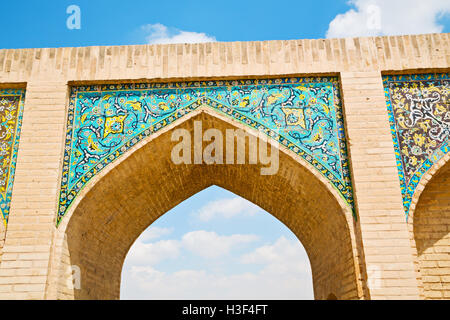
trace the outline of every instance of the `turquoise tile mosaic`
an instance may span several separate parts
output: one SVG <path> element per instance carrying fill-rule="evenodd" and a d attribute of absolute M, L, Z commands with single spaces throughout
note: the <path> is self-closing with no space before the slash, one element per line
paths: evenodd
<path fill-rule="evenodd" d="M 424 174 L 449 151 L 450 115 L 450 81 L 448 72 L 427 74 L 384 76 L 383 80 L 386 100 L 400 181 L 404 210 L 407 217 L 410 212 L 412 198 L 419 183 Z"/>
<path fill-rule="evenodd" d="M 353 198 L 338 79 L 334 77 L 310 77 L 306 78 L 294 78 L 255 80 L 184 82 L 178 83 L 148 83 L 72 86 L 69 104 L 64 158 L 57 223 L 59 223 L 77 195 L 90 179 L 137 143 L 204 104 L 221 113 L 257 130 L 263 132 L 300 156 L 317 169 L 338 191 L 349 206 L 353 209 Z"/>
<path fill-rule="evenodd" d="M 25 95 L 25 90 L 21 89 L 1 89 L 0 92 L 0 209 L 3 222 L 6 226 L 9 216 L 11 199 L 18 151 L 23 113 L 23 106 Z"/>

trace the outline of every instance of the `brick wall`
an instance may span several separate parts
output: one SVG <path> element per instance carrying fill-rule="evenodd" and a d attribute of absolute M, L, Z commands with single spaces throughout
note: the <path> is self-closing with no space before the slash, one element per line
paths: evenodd
<path fill-rule="evenodd" d="M 416 297 L 420 294 L 417 285 L 417 276 L 412 257 L 414 253 L 410 239 L 401 200 L 401 193 L 391 134 L 388 119 L 381 76 L 378 71 L 357 73 L 342 73 L 341 78 L 343 90 L 346 119 L 354 181 L 354 191 L 360 214 L 360 221 L 364 246 L 365 260 L 369 275 L 374 283 L 379 282 L 381 288 L 371 288 L 371 298 L 395 297 L 407 299 Z"/>
<path fill-rule="evenodd" d="M 228 77 L 331 73 L 359 71 L 393 71 L 448 68 L 449 60 L 449 33 L 438 34 L 358 38 L 278 41 L 191 44 L 149 45 L 98 47 L 25 49 L 16 50 L 10 49 L 0 50 L 0 79 L 2 83 L 28 82 L 32 80 L 47 81 L 60 81 L 65 84 L 69 81 L 94 81 L 140 79 L 172 79 L 210 77 L 221 78 Z"/>

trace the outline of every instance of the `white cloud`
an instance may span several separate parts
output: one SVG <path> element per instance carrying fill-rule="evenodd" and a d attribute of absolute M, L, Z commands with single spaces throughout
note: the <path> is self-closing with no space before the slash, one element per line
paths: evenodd
<path fill-rule="evenodd" d="M 347 2 L 357 9 L 350 9 L 346 13 L 337 15 L 330 23 L 326 36 L 328 38 L 337 38 L 366 36 L 389 35 L 414 34 L 435 33 L 442 32 L 443 26 L 438 24 L 438 20 L 442 15 L 450 13 L 450 1 L 445 0 L 358 0 L 351 0 Z"/>
<path fill-rule="evenodd" d="M 128 254 L 126 259 L 126 263 L 136 266 L 137 265 L 154 265 L 166 259 L 173 259 L 178 257 L 180 253 L 180 245 L 179 241 L 175 240 L 163 240 L 153 243 L 145 243 L 138 239 L 133 245 Z"/>
<path fill-rule="evenodd" d="M 169 234 L 174 230 L 170 228 L 165 228 L 150 226 L 139 236 L 140 241 L 141 241 L 145 243 L 162 237 Z"/>
<path fill-rule="evenodd" d="M 193 32 L 180 30 L 174 28 L 170 28 L 166 26 L 159 23 L 154 24 L 148 24 L 141 27 L 141 29 L 145 32 L 146 36 L 146 40 L 148 44 L 162 44 L 185 43 L 195 43 L 214 42 L 216 41 L 215 37 L 210 36 L 204 33 Z"/>
<path fill-rule="evenodd" d="M 150 231 L 151 227 L 139 237 L 130 249 L 126 259 L 126 264 L 130 266 L 142 266 L 144 265 L 153 266 L 162 261 L 168 259 L 174 259 L 179 257 L 181 249 L 186 249 L 198 256 L 205 258 L 218 258 L 229 254 L 232 249 L 238 246 L 258 240 L 258 236 L 252 235 L 235 234 L 228 236 L 223 236 L 216 233 L 202 230 L 194 231 L 185 234 L 181 240 L 162 240 L 151 243 L 145 243 L 150 239 L 154 238 L 160 234 L 170 232 L 170 229 L 162 228 L 152 228 L 156 231 Z"/>
<path fill-rule="evenodd" d="M 298 241 L 291 241 L 281 236 L 275 243 L 261 247 L 242 257 L 242 262 L 246 264 L 261 264 L 262 270 L 254 272 L 242 272 L 234 274 L 223 274 L 213 273 L 207 270 L 182 270 L 174 272 L 162 272 L 150 266 L 133 266 L 128 270 L 124 269 L 121 296 L 125 299 L 313 299 L 312 279 L 309 262 L 303 249 Z"/>
<path fill-rule="evenodd" d="M 197 255 L 207 258 L 217 258 L 229 254 L 232 248 L 237 246 L 258 240 L 258 237 L 254 235 L 249 235 L 235 234 L 228 236 L 221 236 L 214 232 L 210 232 L 201 230 L 187 233 L 183 236 L 182 241 L 183 246 Z"/>
<path fill-rule="evenodd" d="M 201 208 L 199 210 L 196 214 L 199 219 L 203 221 L 208 221 L 214 218 L 219 217 L 226 218 L 230 218 L 234 217 L 238 215 L 253 215 L 258 212 L 262 211 L 259 207 L 248 201 L 240 197 L 236 197 L 232 198 L 221 199 L 209 202 Z"/>
<path fill-rule="evenodd" d="M 293 273 L 301 271 L 306 272 L 310 272 L 310 265 L 304 262 L 309 261 L 309 259 L 305 251 L 300 248 L 298 241 L 289 240 L 282 236 L 273 244 L 260 247 L 248 254 L 243 255 L 241 259 L 242 263 L 249 264 L 261 264 L 265 265 L 263 272 L 269 274 L 291 272 Z"/>

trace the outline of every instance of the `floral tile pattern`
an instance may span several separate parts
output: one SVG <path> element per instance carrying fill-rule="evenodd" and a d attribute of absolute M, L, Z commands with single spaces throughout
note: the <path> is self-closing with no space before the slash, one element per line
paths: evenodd
<path fill-rule="evenodd" d="M 450 81 L 448 73 L 428 74 L 383 76 L 385 94 L 398 169 L 405 213 L 408 216 L 413 195 L 423 175 L 449 151 L 450 117 Z"/>
<path fill-rule="evenodd" d="M 1 89 L 0 92 L 0 206 L 1 216 L 5 225 L 7 224 L 10 210 L 10 205 L 18 150 L 23 112 L 23 103 L 25 95 L 25 90 L 19 89 Z"/>
<path fill-rule="evenodd" d="M 59 223 L 77 195 L 90 179 L 138 142 L 201 106 L 205 105 L 242 123 L 268 135 L 309 162 L 336 188 L 351 208 L 353 208 L 353 199 L 338 79 L 334 77 L 316 77 L 312 78 L 293 78 L 258 80 L 212 81 L 172 83 L 145 83 L 79 86 L 72 87 L 69 104 L 64 158 L 57 223 Z"/>

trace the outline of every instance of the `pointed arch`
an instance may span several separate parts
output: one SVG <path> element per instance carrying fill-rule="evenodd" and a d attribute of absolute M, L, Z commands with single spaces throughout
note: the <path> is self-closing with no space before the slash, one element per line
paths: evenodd
<path fill-rule="evenodd" d="M 138 143 L 110 166 L 94 177 L 81 192 L 55 232 L 55 250 L 52 255 L 51 282 L 47 289 L 47 296 L 57 298 L 106 299 L 119 297 L 122 264 L 131 245 L 146 228 L 160 216 L 181 202 L 200 191 L 214 184 L 230 191 L 256 204 L 273 215 L 291 229 L 303 244 L 310 258 L 313 275 L 315 298 L 326 299 L 329 292 L 334 292 L 339 299 L 361 298 L 364 294 L 361 275 L 363 263 L 357 249 L 355 235 L 355 224 L 351 210 L 336 190 L 307 162 L 290 150 L 279 146 L 279 170 L 274 176 L 260 176 L 261 165 L 216 165 L 174 165 L 170 158 L 170 151 L 174 144 L 171 140 L 173 129 L 184 129 L 193 133 L 195 121 L 202 121 L 204 129 L 215 128 L 222 131 L 239 128 L 257 137 L 257 131 L 214 111 L 207 107 L 202 107 Z M 70 288 L 72 276 L 71 265 L 79 266 L 81 271 L 81 290 Z"/>
<path fill-rule="evenodd" d="M 427 299 L 448 299 L 448 289 L 450 286 L 450 280 L 448 277 L 448 266 L 450 262 L 449 246 L 450 238 L 450 154 L 446 154 L 440 161 L 434 164 L 425 177 L 421 180 L 421 184 L 416 192 L 412 209 L 408 222 L 417 251 L 417 265 L 422 280 L 424 297 Z"/>

